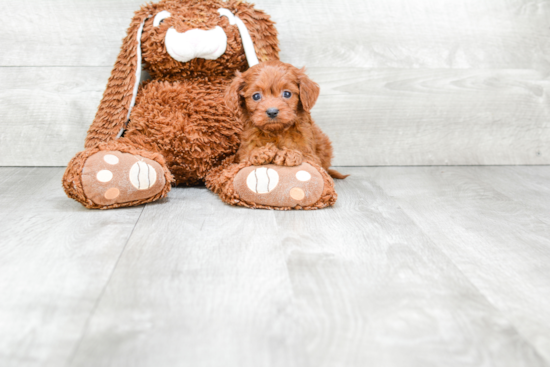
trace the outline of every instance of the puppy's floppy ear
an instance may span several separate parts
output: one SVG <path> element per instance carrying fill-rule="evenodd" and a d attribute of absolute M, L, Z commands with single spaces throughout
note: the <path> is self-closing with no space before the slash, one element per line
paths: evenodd
<path fill-rule="evenodd" d="M 141 34 L 145 21 L 154 11 L 154 5 L 146 5 L 136 12 L 129 27 L 110 77 L 105 91 L 94 120 L 88 131 L 85 144 L 86 149 L 95 146 L 99 143 L 115 139 L 125 126 L 129 116 L 129 112 L 134 104 L 141 72 Z"/>
<path fill-rule="evenodd" d="M 225 98 L 226 105 L 234 112 L 237 117 L 244 112 L 244 102 L 242 94 L 245 83 L 245 80 L 242 74 L 238 71 L 236 71 L 236 75 L 232 82 L 226 91 Z"/>
<path fill-rule="evenodd" d="M 305 68 L 303 68 L 298 70 L 297 75 L 299 84 L 300 94 L 300 101 L 304 110 L 309 113 L 315 104 L 320 92 L 320 88 L 318 84 L 312 81 L 305 73 Z"/>

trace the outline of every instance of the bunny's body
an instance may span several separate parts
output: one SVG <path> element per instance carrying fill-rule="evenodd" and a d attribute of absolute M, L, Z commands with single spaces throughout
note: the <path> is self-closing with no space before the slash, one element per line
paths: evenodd
<path fill-rule="evenodd" d="M 167 167 L 173 176 L 176 185 L 193 186 L 201 183 L 208 172 L 214 167 L 218 166 L 224 158 L 234 153 L 238 147 L 241 124 L 223 102 L 223 98 L 226 87 L 231 82 L 231 78 L 221 76 L 206 78 L 191 78 L 180 81 L 154 81 L 146 83 L 141 90 L 136 105 L 132 111 L 130 122 L 124 136 L 119 141 L 135 146 L 139 146 L 149 151 L 162 154 Z"/>
<path fill-rule="evenodd" d="M 236 0 L 162 0 L 158 3 L 144 5 L 133 18 L 94 121 L 90 127 L 85 144 L 86 150 L 77 154 L 70 162 L 63 178 L 63 184 L 66 194 L 89 208 L 105 209 L 143 204 L 166 196 L 172 183 L 189 186 L 203 183 L 206 174 L 239 148 L 240 121 L 224 103 L 225 90 L 233 78 L 236 71 L 244 71 L 253 63 L 278 59 L 277 33 L 269 16 L 246 3 Z M 142 66 L 153 78 L 141 84 L 139 76 Z"/>

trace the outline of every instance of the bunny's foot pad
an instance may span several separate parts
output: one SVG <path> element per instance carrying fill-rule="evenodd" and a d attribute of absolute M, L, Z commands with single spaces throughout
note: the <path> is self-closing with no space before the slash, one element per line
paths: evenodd
<path fill-rule="evenodd" d="M 301 165 L 292 167 L 273 165 L 252 166 L 246 167 L 239 171 L 235 177 L 233 183 L 235 191 L 241 199 L 247 202 L 273 207 L 288 207 L 292 208 L 309 206 L 317 202 L 323 193 L 324 185 L 323 176 L 313 167 L 307 163 L 302 163 Z"/>
<path fill-rule="evenodd" d="M 160 193 L 163 189 L 166 183 L 165 175 L 160 164 L 152 160 L 136 155 L 114 151 L 100 151 L 87 159 L 82 172 L 82 184 L 85 195 L 96 204 L 105 206 L 149 199 Z"/>

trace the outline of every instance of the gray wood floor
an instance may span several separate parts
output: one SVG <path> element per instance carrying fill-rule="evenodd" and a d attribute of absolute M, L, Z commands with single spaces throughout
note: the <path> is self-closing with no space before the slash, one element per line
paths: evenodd
<path fill-rule="evenodd" d="M 60 187 L 62 168 L 0 168 L 0 366 L 236 366 L 326 367 L 375 366 L 550 366 L 550 166 L 525 167 L 417 167 L 339 168 L 353 176 L 336 184 L 340 197 L 335 207 L 314 212 L 278 212 L 229 207 L 204 188 L 175 188 L 164 201 L 134 208 L 105 211 L 87 210 L 65 196 Z"/>

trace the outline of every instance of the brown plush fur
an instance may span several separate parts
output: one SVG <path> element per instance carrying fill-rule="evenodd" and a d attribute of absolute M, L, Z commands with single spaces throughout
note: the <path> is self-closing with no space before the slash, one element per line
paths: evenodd
<path fill-rule="evenodd" d="M 137 11 L 130 25 L 95 118 L 88 132 L 85 145 L 87 150 L 80 153 L 70 162 L 63 180 L 63 185 L 68 195 L 89 207 L 97 207 L 91 205 L 81 189 L 80 175 L 86 159 L 103 144 L 116 141 L 117 150 L 124 152 L 136 152 L 149 159 L 148 153 L 159 155 L 157 161 L 173 175 L 173 180 L 167 180 L 179 185 L 195 185 L 201 183 L 208 172 L 237 150 L 240 142 L 241 122 L 224 103 L 224 91 L 231 81 L 236 71 L 245 71 L 248 66 L 237 25 L 230 25 L 227 17 L 220 17 L 217 11 L 220 7 L 228 9 L 242 20 L 248 29 L 260 61 L 278 59 L 279 50 L 276 30 L 268 15 L 256 9 L 250 4 L 237 0 L 163 0 L 158 3 L 145 5 Z M 216 60 L 194 59 L 183 64 L 171 58 L 163 44 L 168 28 L 173 27 L 180 33 L 195 28 L 206 30 L 219 25 L 227 35 L 227 48 L 225 53 Z M 144 69 L 148 71 L 153 79 L 140 86 L 124 137 L 116 140 L 116 136 L 125 125 L 136 77 L 138 44 L 137 31 L 146 17 L 141 40 Z M 172 14 L 158 27 L 153 26 L 153 17 L 163 9 Z M 137 205 L 143 202 L 130 202 L 119 206 Z"/>
<path fill-rule="evenodd" d="M 347 177 L 334 170 L 329 170 L 333 153 L 332 145 L 328 137 L 320 129 L 311 118 L 310 111 L 319 96 L 320 87 L 305 74 L 304 69 L 299 69 L 289 64 L 278 61 L 270 61 L 254 66 L 244 73 L 238 73 L 227 92 L 226 103 L 243 118 L 244 124 L 240 147 L 236 155 L 236 162 L 248 161 L 254 165 L 274 163 L 278 165 L 295 166 L 300 165 L 303 160 L 313 162 L 327 170 L 332 177 L 342 179 Z M 269 117 L 267 111 L 275 108 L 278 112 L 275 117 Z M 252 96 L 259 96 L 259 100 L 254 100 Z M 290 97 L 285 97 L 284 93 L 289 93 Z"/>

